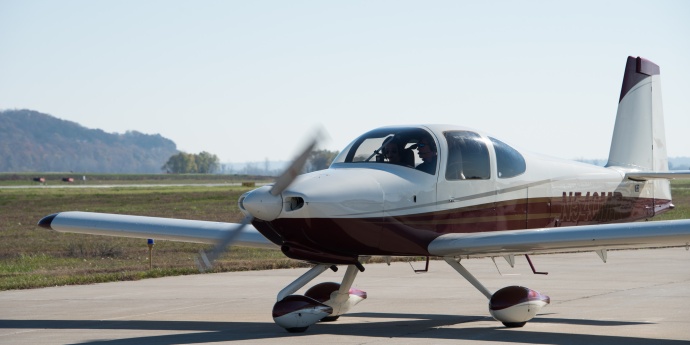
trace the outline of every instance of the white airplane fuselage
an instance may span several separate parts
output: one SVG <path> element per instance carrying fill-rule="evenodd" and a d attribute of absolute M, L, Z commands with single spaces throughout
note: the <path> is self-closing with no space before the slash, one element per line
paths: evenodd
<path fill-rule="evenodd" d="M 347 154 L 360 140 L 356 140 L 344 150 L 329 169 L 301 175 L 282 194 L 282 202 L 274 220 L 255 219 L 253 225 L 264 235 L 282 247 L 286 255 L 293 258 L 317 262 L 352 263 L 361 255 L 429 255 L 428 246 L 436 237 L 450 233 L 469 233 L 528 229 L 630 221 L 649 218 L 672 207 L 668 181 L 633 181 L 625 178 L 625 171 L 619 168 L 606 168 L 578 162 L 522 153 L 525 169 L 515 177 L 499 178 L 496 154 L 489 136 L 467 128 L 447 125 L 416 126 L 413 131 L 426 131 L 436 140 L 438 163 L 435 175 L 426 173 L 409 166 L 403 166 L 383 161 L 347 161 Z M 478 135 L 476 141 L 485 144 L 489 165 L 488 175 L 481 179 L 448 179 L 450 149 L 443 135 L 450 132 L 472 132 Z M 245 195 L 239 206 L 259 215 L 264 204 L 251 204 L 252 193 L 260 194 L 266 191 L 259 189 Z M 398 133 L 409 131 L 407 127 L 389 127 L 371 132 Z M 381 136 L 374 133 L 370 137 Z"/>

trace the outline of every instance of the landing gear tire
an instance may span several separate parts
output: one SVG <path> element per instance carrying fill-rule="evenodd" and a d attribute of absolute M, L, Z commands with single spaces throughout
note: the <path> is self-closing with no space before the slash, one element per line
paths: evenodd
<path fill-rule="evenodd" d="M 334 316 L 324 317 L 324 318 L 319 321 L 321 322 L 332 322 L 337 321 L 340 316 L 339 314 L 338 316 Z"/>
<path fill-rule="evenodd" d="M 305 332 L 308 328 L 308 326 L 306 327 L 302 327 L 286 328 L 287 332 L 292 333 L 301 333 Z"/>
<path fill-rule="evenodd" d="M 518 328 L 522 327 L 527 323 L 525 322 L 502 322 L 504 326 L 505 326 L 508 328 Z"/>

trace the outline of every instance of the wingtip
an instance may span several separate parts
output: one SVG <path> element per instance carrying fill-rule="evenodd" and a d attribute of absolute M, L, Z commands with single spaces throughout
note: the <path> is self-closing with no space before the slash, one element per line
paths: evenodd
<path fill-rule="evenodd" d="M 52 230 L 51 224 L 53 220 L 58 214 L 59 213 L 55 213 L 44 217 L 39 221 L 37 225 L 46 229 Z"/>

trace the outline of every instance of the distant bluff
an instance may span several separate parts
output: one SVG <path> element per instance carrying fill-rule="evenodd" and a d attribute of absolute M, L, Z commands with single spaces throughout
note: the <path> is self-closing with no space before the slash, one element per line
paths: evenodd
<path fill-rule="evenodd" d="M 170 157 L 178 152 L 175 142 L 158 134 L 145 134 L 135 131 L 128 131 L 124 134 L 107 133 L 102 130 L 85 128 L 77 123 L 59 119 L 50 115 L 30 110 L 0 110 L 0 172 L 54 172 L 97 173 L 160 173 L 162 167 Z"/>

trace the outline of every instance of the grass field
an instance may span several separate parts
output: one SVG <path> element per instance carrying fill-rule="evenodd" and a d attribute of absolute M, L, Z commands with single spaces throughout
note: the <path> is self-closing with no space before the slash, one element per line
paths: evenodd
<path fill-rule="evenodd" d="M 82 188 L 74 189 L 62 188 L 0 189 L 0 290 L 29 288 L 70 284 L 77 284 L 198 273 L 193 259 L 201 248 L 208 249 L 208 245 L 163 241 L 157 241 L 153 251 L 153 271 L 149 269 L 147 240 L 59 233 L 38 227 L 36 223 L 43 216 L 61 211 L 72 210 L 129 214 L 229 222 L 239 222 L 242 217 L 236 205 L 239 196 L 251 188 L 238 186 L 220 187 L 191 186 L 187 187 L 148 187 Z M 236 248 L 219 260 L 214 271 L 269 269 L 275 268 L 305 266 L 300 262 L 285 258 L 280 251 L 240 248 Z"/>
<path fill-rule="evenodd" d="M 157 241 L 153 251 L 153 269 L 149 269 L 147 240 L 59 233 L 40 228 L 35 224 L 43 216 L 61 211 L 73 210 L 155 216 L 229 222 L 239 222 L 242 217 L 237 206 L 237 198 L 251 187 L 231 186 L 212 187 L 200 186 L 180 187 L 145 187 L 81 188 L 22 188 L 0 189 L 0 290 L 32 288 L 71 284 L 81 284 L 198 273 L 194 261 L 199 249 L 211 249 L 208 245 L 163 241 Z M 244 248 L 234 248 L 217 262 L 214 272 L 299 267 L 305 267 L 304 263 L 286 258 L 278 251 Z M 675 209 L 654 219 L 671 219 L 690 218 L 690 180 L 672 183 Z M 223 178 L 199 179 L 195 182 L 216 183 Z M 187 177 L 177 180 L 169 178 L 166 183 L 181 183 Z M 226 181 L 243 182 L 241 178 L 225 177 Z M 148 183 L 149 179 L 141 179 L 136 183 Z"/>

